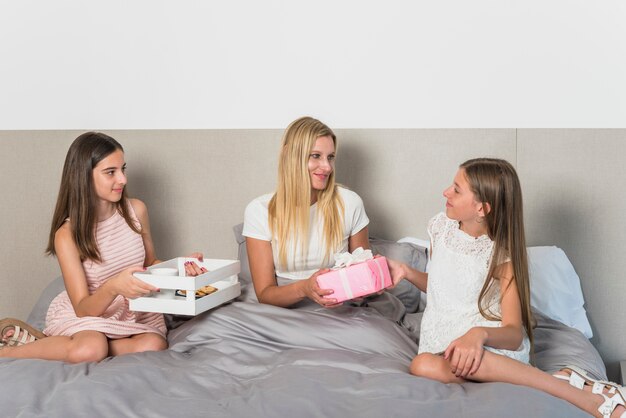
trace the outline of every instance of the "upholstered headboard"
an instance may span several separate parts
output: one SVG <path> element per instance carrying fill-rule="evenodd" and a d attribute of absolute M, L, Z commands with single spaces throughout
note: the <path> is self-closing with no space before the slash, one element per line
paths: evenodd
<path fill-rule="evenodd" d="M 595 335 L 592 340 L 607 363 L 609 375 L 616 379 L 618 361 L 626 358 L 626 329 L 619 321 L 626 316 L 626 255 L 625 233 L 626 191 L 626 130 L 437 129 L 433 130 L 394 129 L 374 130 L 346 129 L 337 131 L 339 139 L 337 166 L 337 180 L 362 195 L 370 220 L 370 235 L 394 240 L 407 235 L 426 238 L 425 226 L 428 219 L 443 208 L 442 191 L 450 182 L 459 163 L 471 157 L 494 156 L 508 159 L 517 167 L 524 191 L 527 238 L 529 245 L 557 245 L 566 252 L 581 278 L 589 318 Z M 106 131 L 125 146 L 128 167 L 129 193 L 147 202 L 158 256 L 168 258 L 197 249 L 212 257 L 236 257 L 237 249 L 231 227 L 242 221 L 244 206 L 253 198 L 274 189 L 281 130 L 190 130 L 138 131 Z M 3 239 L 0 255 L 0 317 L 11 316 L 25 318 L 40 292 L 60 272 L 55 259 L 43 256 L 46 244 L 64 157 L 70 143 L 80 131 L 0 131 L 0 172 L 4 190 L 0 210 L 0 235 Z"/>

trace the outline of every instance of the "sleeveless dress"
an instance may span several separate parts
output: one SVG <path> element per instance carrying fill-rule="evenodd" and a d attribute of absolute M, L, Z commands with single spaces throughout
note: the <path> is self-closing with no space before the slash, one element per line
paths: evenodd
<path fill-rule="evenodd" d="M 421 325 L 419 348 L 419 352 L 439 353 L 444 351 L 452 341 L 463 335 L 472 327 L 501 327 L 501 321 L 491 321 L 482 316 L 478 308 L 478 298 L 486 277 L 493 249 L 493 241 L 486 235 L 475 238 L 467 234 L 459 228 L 459 222 L 448 218 L 444 213 L 440 213 L 430 220 L 428 227 L 432 247 L 427 286 L 427 302 Z M 529 362 L 530 343 L 525 331 L 521 347 L 514 351 L 494 348 L 485 346 L 486 350 L 512 358 L 525 363 Z M 500 295 L 499 286 L 496 282 L 491 295 L 486 296 L 485 305 L 489 307 L 488 311 L 497 316 L 501 316 Z"/>
<path fill-rule="evenodd" d="M 165 324 L 163 315 L 159 313 L 136 312 L 129 310 L 129 301 L 119 294 L 100 317 L 77 317 L 67 292 L 63 291 L 52 301 L 47 312 L 45 334 L 51 336 L 56 335 L 71 336 L 80 331 L 92 330 L 101 332 L 111 339 L 118 339 L 149 332 L 158 334 L 165 338 L 167 330 Z M 102 259 L 101 263 L 90 260 L 83 261 L 83 265 L 90 295 L 109 279 L 128 267 L 137 266 L 142 267 L 145 259 L 145 250 L 142 237 L 130 228 L 120 213 L 116 211 L 112 217 L 96 224 L 96 240 Z M 138 222 L 133 210 L 131 205 L 131 217 Z"/>

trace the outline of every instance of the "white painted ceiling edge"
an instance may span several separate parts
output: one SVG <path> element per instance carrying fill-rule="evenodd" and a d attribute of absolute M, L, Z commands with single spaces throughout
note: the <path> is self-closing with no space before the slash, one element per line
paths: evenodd
<path fill-rule="evenodd" d="M 570 127 L 607 128 L 626 127 L 626 4 L 622 1 L 539 0 L 363 1 L 213 1 L 115 0 L 96 2 L 80 0 L 0 1 L 0 129 L 168 129 L 281 128 L 300 115 L 312 115 L 337 128 L 487 128 Z"/>

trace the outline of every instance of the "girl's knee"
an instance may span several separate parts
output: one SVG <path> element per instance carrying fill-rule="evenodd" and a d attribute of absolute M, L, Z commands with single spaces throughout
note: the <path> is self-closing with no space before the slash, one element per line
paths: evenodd
<path fill-rule="evenodd" d="M 427 353 L 423 353 L 416 356 L 412 361 L 410 367 L 410 373 L 414 375 L 424 377 L 428 377 L 432 375 L 434 359 L 432 354 Z"/>
<path fill-rule="evenodd" d="M 446 383 L 454 381 L 454 376 L 451 372 L 448 363 L 440 356 L 428 353 L 422 353 L 414 358 L 410 366 L 410 373 L 414 375 L 431 379 Z"/>
<path fill-rule="evenodd" d="M 92 362 L 99 362 L 108 356 L 108 346 L 106 339 L 103 341 L 94 340 L 86 342 L 84 341 L 73 344 L 68 348 L 67 361 L 71 363 Z"/>
<path fill-rule="evenodd" d="M 145 334 L 136 340 L 135 345 L 135 352 L 156 351 L 160 351 L 164 350 L 168 348 L 168 343 L 164 338 L 159 335 L 155 334 Z"/>

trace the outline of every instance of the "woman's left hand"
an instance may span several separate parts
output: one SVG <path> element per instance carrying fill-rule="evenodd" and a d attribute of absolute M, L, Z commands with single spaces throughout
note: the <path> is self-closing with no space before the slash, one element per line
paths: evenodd
<path fill-rule="evenodd" d="M 484 351 L 484 343 L 487 338 L 487 334 L 485 330 L 479 327 L 474 327 L 462 336 L 452 341 L 445 351 L 443 356 L 450 364 L 452 373 L 459 377 L 465 378 L 469 375 L 473 374 L 479 369 Z"/>
<path fill-rule="evenodd" d="M 187 261 L 189 262 L 185 262 L 185 271 L 187 276 L 197 276 L 207 272 L 206 268 L 198 266 L 195 262 L 191 261 Z M 199 260 L 199 261 L 203 261 L 203 254 L 200 252 L 195 252 L 187 256 L 187 258 L 195 258 Z"/>
<path fill-rule="evenodd" d="M 304 293 L 303 296 L 304 296 L 324 307 L 334 307 L 342 305 L 336 299 L 330 297 L 334 290 L 320 288 L 316 278 L 321 274 L 327 273 L 331 269 L 325 268 L 317 271 L 308 279 L 300 281 L 302 287 L 301 288 Z"/>

